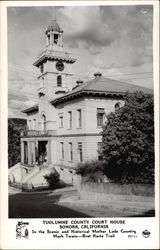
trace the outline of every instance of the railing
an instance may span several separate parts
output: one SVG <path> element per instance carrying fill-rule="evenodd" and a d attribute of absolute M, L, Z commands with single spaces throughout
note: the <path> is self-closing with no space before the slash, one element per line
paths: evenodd
<path fill-rule="evenodd" d="M 38 58 L 39 58 L 43 55 L 45 54 L 49 55 L 52 54 L 54 56 L 59 56 L 68 57 L 72 54 L 64 51 L 57 51 L 49 49 L 46 49 L 45 51 L 39 54 Z"/>
<path fill-rule="evenodd" d="M 39 130 L 40 131 L 34 130 L 29 130 L 21 132 L 21 137 L 30 137 L 37 136 L 35 137 L 44 136 L 52 136 L 56 135 L 56 130 L 45 130 L 47 131 Z"/>
<path fill-rule="evenodd" d="M 48 185 L 47 183 L 43 183 L 35 184 L 29 183 L 25 182 L 27 183 L 15 182 L 9 182 L 9 186 L 20 189 L 24 191 L 35 191 L 42 190 L 46 190 L 48 189 Z"/>

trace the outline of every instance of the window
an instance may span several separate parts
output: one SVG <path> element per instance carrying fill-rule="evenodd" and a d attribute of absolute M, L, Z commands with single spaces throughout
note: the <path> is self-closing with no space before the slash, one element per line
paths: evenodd
<path fill-rule="evenodd" d="M 42 130 L 45 131 L 46 131 L 46 117 L 43 113 L 42 118 Z"/>
<path fill-rule="evenodd" d="M 114 107 L 116 112 L 117 111 L 121 108 L 121 103 L 119 102 L 117 102 Z"/>
<path fill-rule="evenodd" d="M 59 116 L 59 125 L 61 129 L 63 126 L 63 116 L 61 116 L 63 115 Z"/>
<path fill-rule="evenodd" d="M 72 111 L 70 111 L 68 112 L 69 122 L 69 129 L 72 129 Z"/>
<path fill-rule="evenodd" d="M 58 42 L 58 34 L 54 34 L 54 43 L 57 44 Z"/>
<path fill-rule="evenodd" d="M 102 157 L 102 142 L 98 142 L 98 159 L 100 162 L 103 158 Z"/>
<path fill-rule="evenodd" d="M 57 77 L 57 86 L 60 87 L 62 86 L 62 77 L 63 76 L 59 75 Z"/>
<path fill-rule="evenodd" d="M 77 112 L 77 122 L 78 128 L 81 128 L 82 126 L 82 116 L 81 109 L 78 109 Z"/>
<path fill-rule="evenodd" d="M 82 146 L 82 142 L 78 142 L 78 149 L 79 161 L 82 162 L 83 161 L 83 157 Z"/>
<path fill-rule="evenodd" d="M 104 108 L 97 108 L 97 126 L 99 127 L 103 126 L 104 116 L 105 113 Z"/>
<path fill-rule="evenodd" d="M 28 129 L 31 130 L 31 120 L 29 120 L 28 123 Z"/>
<path fill-rule="evenodd" d="M 64 143 L 62 141 L 60 144 L 60 157 L 63 161 L 64 159 Z"/>
<path fill-rule="evenodd" d="M 73 161 L 73 145 L 70 141 L 69 143 L 69 160 L 72 161 Z"/>

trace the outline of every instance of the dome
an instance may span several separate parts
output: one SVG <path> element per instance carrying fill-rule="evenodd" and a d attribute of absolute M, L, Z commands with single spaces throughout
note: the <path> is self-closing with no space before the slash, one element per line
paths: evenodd
<path fill-rule="evenodd" d="M 52 22 L 48 27 L 46 31 L 47 34 L 49 31 L 54 31 L 61 32 L 61 30 L 57 22 L 55 21 L 57 20 L 53 20 Z"/>

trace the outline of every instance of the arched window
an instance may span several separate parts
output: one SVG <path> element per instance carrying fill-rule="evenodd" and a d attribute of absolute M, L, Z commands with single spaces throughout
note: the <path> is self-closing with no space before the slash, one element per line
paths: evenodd
<path fill-rule="evenodd" d="M 46 117 L 43 113 L 42 118 L 42 130 L 45 131 L 46 131 Z"/>
<path fill-rule="evenodd" d="M 58 34 L 54 34 L 54 43 L 57 44 L 58 44 Z"/>
<path fill-rule="evenodd" d="M 57 86 L 60 87 L 62 86 L 62 77 L 63 76 L 59 75 L 57 77 Z"/>
<path fill-rule="evenodd" d="M 122 107 L 120 106 L 122 106 L 120 102 L 117 102 L 114 107 L 116 112 L 117 111 Z"/>

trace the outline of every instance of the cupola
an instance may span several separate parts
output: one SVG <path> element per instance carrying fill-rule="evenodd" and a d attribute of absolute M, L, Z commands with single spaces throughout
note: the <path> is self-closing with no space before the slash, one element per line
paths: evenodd
<path fill-rule="evenodd" d="M 63 33 L 63 32 L 57 22 L 55 18 L 54 21 L 53 19 L 50 25 L 49 23 L 49 26 L 47 28 L 46 33 L 45 31 L 46 35 L 50 32 L 54 32 L 55 31 L 59 33 Z"/>
<path fill-rule="evenodd" d="M 53 17 L 51 22 L 47 28 L 45 33 L 46 35 L 47 47 L 52 48 L 52 46 L 57 47 L 55 46 L 62 47 L 63 47 L 62 40 L 62 36 L 63 30 L 62 30 L 57 22 L 56 17 L 55 19 L 54 7 L 53 10 Z"/>

